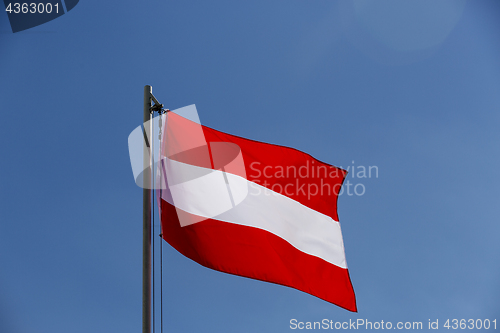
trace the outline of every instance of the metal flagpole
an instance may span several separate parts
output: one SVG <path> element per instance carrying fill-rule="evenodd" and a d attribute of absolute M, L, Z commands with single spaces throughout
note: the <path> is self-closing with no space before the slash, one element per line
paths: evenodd
<path fill-rule="evenodd" d="M 149 84 L 144 87 L 144 115 L 143 119 L 144 131 L 143 176 L 143 296 L 142 300 L 143 306 L 143 310 L 142 317 L 143 325 L 142 333 L 151 333 L 151 324 L 156 325 L 151 320 L 152 311 L 151 310 L 151 292 L 152 262 L 151 258 L 152 252 L 152 227 L 151 223 L 152 213 L 152 193 L 153 189 L 152 178 L 153 156 L 152 145 L 153 141 L 152 134 L 152 128 L 153 124 L 152 117 L 152 112 L 163 112 L 163 104 L 159 103 L 152 93 L 152 88 Z M 151 105 L 154 101 L 154 106 Z"/>
<path fill-rule="evenodd" d="M 151 177 L 152 159 L 153 155 L 150 149 L 149 139 L 151 139 L 152 127 L 151 114 L 152 88 L 149 84 L 144 87 L 144 117 L 143 121 L 144 127 L 144 137 L 145 143 L 143 157 L 143 164 L 144 168 L 143 177 L 143 294 L 142 301 L 143 305 L 142 318 L 142 333 L 151 333 L 151 192 L 152 194 Z"/>

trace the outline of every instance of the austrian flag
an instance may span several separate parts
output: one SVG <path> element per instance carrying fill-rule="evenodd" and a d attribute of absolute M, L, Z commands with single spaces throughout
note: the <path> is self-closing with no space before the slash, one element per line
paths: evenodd
<path fill-rule="evenodd" d="M 194 105 L 166 113 L 161 142 L 160 159 L 157 170 L 157 194 L 164 239 L 183 255 L 206 267 L 228 273 L 287 286 L 303 291 L 351 311 L 357 311 L 355 297 L 347 267 L 341 230 L 337 214 L 337 198 L 347 172 L 317 160 L 311 156 L 295 149 L 251 140 L 224 133 L 201 125 Z"/>

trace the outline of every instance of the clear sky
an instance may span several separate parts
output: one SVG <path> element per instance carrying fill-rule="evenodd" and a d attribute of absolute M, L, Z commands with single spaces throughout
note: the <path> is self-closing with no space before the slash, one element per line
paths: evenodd
<path fill-rule="evenodd" d="M 336 322 L 364 319 L 374 322 L 423 322 L 439 320 L 440 329 L 447 319 L 496 319 L 500 331 L 500 173 L 500 2 L 496 0 L 388 1 L 322 1 L 107 1 L 83 0 L 70 12 L 45 24 L 13 35 L 5 12 L 0 14 L 0 103 L 2 115 L 0 138 L 0 333 L 141 332 L 142 252 L 142 190 L 134 184 L 127 147 L 128 134 L 142 122 L 143 85 L 150 84 L 156 97 L 170 109 L 196 104 L 202 123 L 215 129 L 256 140 L 298 148 L 327 163 L 346 168 L 375 166 L 379 173 L 363 179 L 351 171 L 348 180 L 365 194 L 341 195 L 338 204 L 348 264 L 360 312 L 352 313 L 302 292 L 285 287 L 216 272 L 196 264 L 164 244 L 164 319 L 166 332 L 290 332 L 290 319 L 306 322 L 327 319 Z"/>

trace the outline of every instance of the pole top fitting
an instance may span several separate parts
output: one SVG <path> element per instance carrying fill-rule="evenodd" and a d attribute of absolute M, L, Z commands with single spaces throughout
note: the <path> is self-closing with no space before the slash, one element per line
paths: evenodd
<path fill-rule="evenodd" d="M 164 105 L 162 104 L 157 104 L 155 103 L 150 109 L 151 112 L 161 112 L 162 108 L 163 110 Z"/>

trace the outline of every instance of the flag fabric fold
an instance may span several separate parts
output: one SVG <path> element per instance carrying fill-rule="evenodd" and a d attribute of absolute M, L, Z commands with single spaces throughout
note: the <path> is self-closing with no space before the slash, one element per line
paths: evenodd
<path fill-rule="evenodd" d="M 161 144 L 160 160 L 157 172 L 157 194 L 164 239 L 180 253 L 202 265 L 219 271 L 287 286 L 303 291 L 351 311 L 357 311 L 355 297 L 345 258 L 344 246 L 337 211 L 338 195 L 347 172 L 341 169 L 322 162 L 305 153 L 292 148 L 254 141 L 218 131 L 200 124 L 194 105 L 167 113 Z"/>

